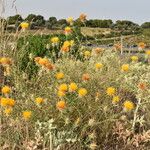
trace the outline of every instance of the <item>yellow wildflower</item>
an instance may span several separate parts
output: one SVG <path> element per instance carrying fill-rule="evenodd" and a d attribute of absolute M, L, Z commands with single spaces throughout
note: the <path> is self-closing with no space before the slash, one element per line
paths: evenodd
<path fill-rule="evenodd" d="M 43 103 L 44 101 L 44 99 L 40 97 L 37 97 L 35 100 L 36 104 L 39 105 Z"/>
<path fill-rule="evenodd" d="M 59 38 L 57 37 L 53 37 L 52 36 L 51 41 L 53 44 L 58 44 L 59 42 Z"/>
<path fill-rule="evenodd" d="M 87 90 L 84 88 L 80 88 L 78 91 L 79 97 L 82 97 L 86 95 L 87 94 Z"/>
<path fill-rule="evenodd" d="M 123 64 L 121 68 L 122 71 L 127 72 L 129 69 L 129 64 Z"/>
<path fill-rule="evenodd" d="M 8 99 L 6 98 L 1 98 L 0 103 L 2 107 L 6 107 L 8 104 Z"/>
<path fill-rule="evenodd" d="M 145 52 L 149 57 L 150 55 L 150 50 L 148 50 Z"/>
<path fill-rule="evenodd" d="M 27 29 L 29 27 L 29 23 L 25 22 L 22 22 L 20 25 L 22 29 Z"/>
<path fill-rule="evenodd" d="M 137 56 L 133 56 L 132 55 L 131 60 L 135 62 L 138 61 L 138 57 Z"/>
<path fill-rule="evenodd" d="M 28 111 L 23 111 L 23 119 L 27 120 L 26 121 L 30 119 L 32 115 L 32 112 L 27 110 Z"/>
<path fill-rule="evenodd" d="M 114 96 L 112 100 L 112 103 L 115 104 L 119 102 L 120 100 L 119 96 Z"/>
<path fill-rule="evenodd" d="M 123 105 L 124 105 L 124 110 L 127 111 L 132 111 L 130 110 L 134 109 L 134 103 L 130 101 L 126 100 L 128 101 L 125 101 Z"/>
<path fill-rule="evenodd" d="M 62 100 L 58 102 L 57 103 L 56 105 L 57 109 L 62 110 L 66 108 L 66 104 L 65 101 Z"/>
<path fill-rule="evenodd" d="M 74 20 L 73 21 L 73 17 L 69 17 L 65 20 L 71 25 L 72 25 Z"/>
<path fill-rule="evenodd" d="M 85 51 L 84 54 L 85 57 L 87 58 L 91 56 L 91 52 L 89 51 Z"/>
<path fill-rule="evenodd" d="M 66 92 L 68 88 L 67 85 L 68 84 L 61 84 L 58 89 L 60 90 L 58 91 L 61 91 Z"/>
<path fill-rule="evenodd" d="M 64 91 L 60 91 L 60 89 L 57 93 L 58 96 L 60 97 L 64 97 L 66 95 Z"/>
<path fill-rule="evenodd" d="M 103 64 L 101 63 L 96 63 L 95 66 L 96 69 L 98 70 L 102 68 L 103 66 Z"/>
<path fill-rule="evenodd" d="M 78 87 L 76 83 L 70 83 L 69 87 L 69 91 L 72 92 L 76 91 Z"/>
<path fill-rule="evenodd" d="M 9 116 L 12 112 L 12 108 L 7 108 L 4 110 L 4 114 L 7 116 Z"/>
<path fill-rule="evenodd" d="M 114 95 L 116 91 L 114 87 L 108 87 L 106 91 L 107 95 L 112 96 Z"/>
<path fill-rule="evenodd" d="M 4 86 L 3 88 L 2 86 L 1 92 L 4 94 L 9 94 L 11 92 L 11 88 L 8 86 Z"/>
<path fill-rule="evenodd" d="M 65 31 L 64 29 L 65 34 L 69 34 L 73 31 L 72 30 L 70 27 L 65 27 Z"/>
<path fill-rule="evenodd" d="M 58 72 L 55 77 L 57 77 L 55 78 L 59 80 L 64 78 L 64 73 L 60 72 Z"/>

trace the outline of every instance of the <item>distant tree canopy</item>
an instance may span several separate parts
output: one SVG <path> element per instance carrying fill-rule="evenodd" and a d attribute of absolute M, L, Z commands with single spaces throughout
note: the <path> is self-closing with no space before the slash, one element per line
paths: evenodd
<path fill-rule="evenodd" d="M 144 28 L 150 28 L 150 22 L 146 22 L 142 24 L 141 27 Z"/>
<path fill-rule="evenodd" d="M 91 19 L 84 22 L 84 23 L 79 20 L 81 19 L 77 19 L 75 20 L 74 21 L 74 26 L 83 27 L 81 26 L 91 27 L 96 28 L 94 27 L 103 28 L 110 28 L 116 31 L 124 34 L 133 33 L 139 33 L 140 29 L 143 28 L 150 28 L 150 22 L 146 22 L 144 23 L 140 26 L 137 24 L 131 21 L 125 20 L 119 20 L 114 23 L 113 21 L 109 19 L 105 20 L 97 19 Z M 7 25 L 13 25 L 16 27 L 18 27 L 21 22 L 26 21 L 30 23 L 30 29 L 46 28 L 49 29 L 62 29 L 66 26 L 68 25 L 66 19 L 61 19 L 57 20 L 57 18 L 53 16 L 48 18 L 46 21 L 45 19 L 42 15 L 30 14 L 24 19 L 23 19 L 21 15 L 17 14 L 18 15 L 8 17 L 6 20 L 7 20 Z"/>
<path fill-rule="evenodd" d="M 11 25 L 11 24 L 15 24 L 19 22 L 22 22 L 23 21 L 23 17 L 22 19 L 21 15 L 17 14 L 18 15 L 8 17 L 7 19 L 7 23 Z"/>
<path fill-rule="evenodd" d="M 86 26 L 89 27 L 96 27 L 105 28 L 109 28 L 113 25 L 113 21 L 111 20 L 103 20 L 95 19 L 93 20 L 91 19 L 86 21 Z"/>

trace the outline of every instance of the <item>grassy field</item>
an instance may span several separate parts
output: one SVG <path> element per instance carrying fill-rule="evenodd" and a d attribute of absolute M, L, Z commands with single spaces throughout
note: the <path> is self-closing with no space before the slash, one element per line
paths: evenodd
<path fill-rule="evenodd" d="M 138 46 L 137 50 L 142 51 L 147 51 L 142 55 L 137 54 L 121 55 L 120 40 L 112 39 L 114 46 L 110 48 L 102 48 L 98 47 L 90 48 L 83 46 L 83 42 L 87 43 L 90 41 L 77 34 L 78 32 L 71 26 L 65 30 L 49 35 L 48 30 L 39 31 L 32 33 L 22 26 L 22 30 L 6 37 L 4 29 L 0 31 L 0 108 L 0 149 L 5 150 L 129 150 L 133 149 L 138 150 L 146 150 L 150 149 L 150 132 L 149 128 L 150 122 L 150 55 L 150 51 L 146 49 L 145 39 L 149 36 L 146 30 L 143 32 L 146 37 L 140 36 L 126 37 L 129 45 L 136 43 Z M 111 30 L 101 29 L 81 28 L 82 33 L 91 36 L 96 34 L 109 32 Z"/>

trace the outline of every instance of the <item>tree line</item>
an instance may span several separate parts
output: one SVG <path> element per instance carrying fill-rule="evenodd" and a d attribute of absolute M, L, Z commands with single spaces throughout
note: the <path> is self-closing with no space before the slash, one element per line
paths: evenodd
<path fill-rule="evenodd" d="M 30 27 L 31 31 L 33 29 L 47 28 L 48 29 L 62 29 L 66 26 L 68 25 L 66 19 L 58 19 L 55 17 L 48 17 L 50 18 L 46 20 L 42 15 L 29 14 L 26 18 L 23 18 L 21 15 L 17 14 L 18 15 L 10 16 L 6 19 L 2 19 L 0 20 L 4 20 L 9 28 L 18 28 L 21 22 L 25 21 L 30 23 Z M 74 21 L 74 25 L 80 27 L 82 27 L 83 26 L 97 28 L 95 27 L 102 28 L 110 28 L 115 30 L 122 31 L 137 33 L 138 32 L 142 29 L 145 28 L 150 28 L 150 22 L 146 22 L 141 25 L 141 26 L 131 21 L 125 20 L 119 20 L 114 23 L 111 19 L 104 20 L 96 19 L 90 19 L 85 21 L 84 23 L 79 20 L 81 19 L 77 19 L 75 20 Z"/>

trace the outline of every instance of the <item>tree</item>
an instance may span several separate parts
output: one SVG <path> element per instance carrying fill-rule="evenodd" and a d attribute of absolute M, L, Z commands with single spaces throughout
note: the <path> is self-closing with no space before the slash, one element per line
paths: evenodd
<path fill-rule="evenodd" d="M 45 24 L 45 20 L 43 16 L 39 15 L 37 15 L 35 19 L 35 24 L 36 22 L 37 26 L 44 26 Z"/>
<path fill-rule="evenodd" d="M 23 17 L 22 19 L 21 15 L 17 14 L 18 15 L 8 17 L 7 20 L 8 25 L 16 24 L 17 22 L 17 24 L 22 22 L 23 21 Z"/>
<path fill-rule="evenodd" d="M 67 22 L 66 19 L 61 19 L 57 21 L 57 25 L 61 28 L 65 28 L 63 27 L 67 26 Z"/>
<path fill-rule="evenodd" d="M 57 18 L 55 17 L 50 17 L 46 23 L 46 27 L 49 29 L 53 29 L 54 27 L 55 25 L 56 27 L 57 22 Z"/>
<path fill-rule="evenodd" d="M 144 28 L 150 28 L 150 22 L 146 22 L 142 24 L 141 27 Z"/>
<path fill-rule="evenodd" d="M 31 22 L 35 22 L 36 20 L 36 15 L 34 14 L 29 14 L 25 19 L 26 21 Z"/>

